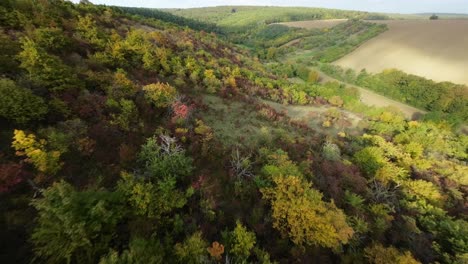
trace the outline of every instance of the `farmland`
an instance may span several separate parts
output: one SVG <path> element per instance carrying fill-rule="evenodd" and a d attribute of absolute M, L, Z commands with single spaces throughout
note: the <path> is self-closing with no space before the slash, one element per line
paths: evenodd
<path fill-rule="evenodd" d="M 465 70 L 468 66 L 468 54 L 466 50 L 468 43 L 468 20 L 440 20 L 436 21 L 424 20 L 391 20 L 378 22 L 388 24 L 389 30 L 368 41 L 351 53 L 336 61 L 335 64 L 343 67 L 352 68 L 358 71 L 365 68 L 367 71 L 376 73 L 389 68 L 397 68 L 405 72 L 421 76 L 438 81 L 450 81 L 455 83 L 468 84 L 468 76 Z"/>

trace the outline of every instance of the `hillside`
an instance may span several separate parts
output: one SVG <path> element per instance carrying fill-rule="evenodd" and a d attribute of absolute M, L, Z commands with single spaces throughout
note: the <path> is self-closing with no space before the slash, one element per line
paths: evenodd
<path fill-rule="evenodd" d="M 298 47 L 280 44 L 290 37 L 308 36 L 301 45 L 315 47 L 312 51 L 326 59 L 338 57 L 386 28 L 362 21 L 351 20 L 325 31 L 260 27 L 253 30 L 270 41 L 267 54 L 258 55 L 259 43 L 252 41 L 247 49 L 230 41 L 243 36 L 232 32 L 222 36 L 204 30 L 205 24 L 165 14 L 57 0 L 10 0 L 0 2 L 0 224 L 0 263 L 283 263 L 462 263 L 467 259 L 468 225 L 466 214 L 468 176 L 468 136 L 459 133 L 445 120 L 407 120 L 398 109 L 367 106 L 360 101 L 360 92 L 336 82 L 321 83 L 319 74 L 306 63 L 322 66 L 315 60 L 294 64 L 283 63 L 280 59 Z"/>

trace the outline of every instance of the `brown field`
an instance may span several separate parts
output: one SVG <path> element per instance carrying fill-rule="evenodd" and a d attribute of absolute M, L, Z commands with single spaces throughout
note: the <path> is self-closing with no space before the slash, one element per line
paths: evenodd
<path fill-rule="evenodd" d="M 405 72 L 425 77 L 437 81 L 449 81 L 461 84 L 468 84 L 468 20 L 395 20 L 391 21 L 378 21 L 378 23 L 385 23 L 389 26 L 389 30 L 368 41 L 351 53 L 338 60 L 334 64 L 360 71 L 363 67 L 370 72 L 380 72 L 385 69 L 396 68 Z"/>
<path fill-rule="evenodd" d="M 291 27 L 303 28 L 308 29 L 314 29 L 329 28 L 345 22 L 348 20 L 346 19 L 330 19 L 328 20 L 321 20 L 301 21 L 289 22 L 277 23 L 280 24 L 285 25 Z"/>

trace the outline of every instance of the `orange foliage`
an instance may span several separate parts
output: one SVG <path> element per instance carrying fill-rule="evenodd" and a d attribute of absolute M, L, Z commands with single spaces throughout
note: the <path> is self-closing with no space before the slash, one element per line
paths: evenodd
<path fill-rule="evenodd" d="M 211 256 L 218 261 L 220 261 L 224 252 L 224 246 L 216 241 L 212 243 L 212 246 L 207 249 Z"/>

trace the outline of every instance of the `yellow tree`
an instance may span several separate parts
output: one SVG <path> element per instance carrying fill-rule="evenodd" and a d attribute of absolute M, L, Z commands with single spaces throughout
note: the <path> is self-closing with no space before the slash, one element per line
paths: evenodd
<path fill-rule="evenodd" d="M 156 83 L 154 84 L 150 84 L 143 87 L 143 91 L 145 92 L 145 96 L 147 100 L 154 104 L 157 107 L 166 107 L 170 105 L 172 103 L 176 96 L 177 92 L 175 88 L 168 84 L 160 83 Z"/>
<path fill-rule="evenodd" d="M 330 248 L 336 248 L 341 244 L 346 244 L 352 236 L 354 232 L 352 228 L 346 223 L 346 215 L 332 203 L 322 202 L 322 194 L 318 191 L 311 188 L 311 184 L 306 182 L 299 177 L 295 176 L 278 176 L 273 179 L 276 187 L 264 188 L 261 191 L 265 199 L 271 202 L 273 221 L 273 227 L 279 230 L 283 236 L 287 236 L 296 244 L 300 246 L 311 245 L 317 245 Z"/>
<path fill-rule="evenodd" d="M 62 165 L 60 161 L 61 151 L 48 151 L 46 148 L 47 143 L 45 139 L 37 140 L 35 135 L 31 134 L 27 135 L 24 131 L 20 130 L 14 130 L 14 136 L 12 146 L 16 151 L 16 155 L 21 156 L 25 156 L 27 157 L 26 161 L 34 165 L 39 172 L 46 173 L 54 175 L 59 171 Z"/>
<path fill-rule="evenodd" d="M 400 253 L 396 248 L 392 247 L 387 248 L 379 244 L 375 244 L 371 246 L 364 249 L 365 257 L 368 259 L 369 263 L 376 264 L 416 264 L 421 263 L 415 260 L 409 251 L 403 252 L 405 253 Z"/>

